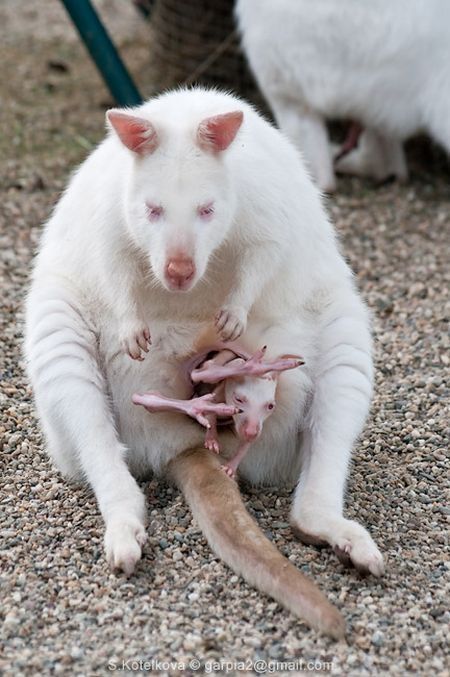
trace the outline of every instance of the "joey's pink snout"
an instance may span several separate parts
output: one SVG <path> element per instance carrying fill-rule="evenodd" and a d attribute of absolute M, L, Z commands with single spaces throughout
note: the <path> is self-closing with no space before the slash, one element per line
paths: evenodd
<path fill-rule="evenodd" d="M 245 440 L 251 442 L 258 438 L 261 430 L 261 426 L 258 422 L 250 421 L 246 421 L 242 426 L 241 430 L 241 434 Z"/>
<path fill-rule="evenodd" d="M 195 273 L 195 265 L 193 260 L 189 257 L 179 256 L 181 257 L 173 257 L 168 260 L 165 271 L 165 276 L 170 288 L 174 290 L 182 290 L 187 288 Z"/>

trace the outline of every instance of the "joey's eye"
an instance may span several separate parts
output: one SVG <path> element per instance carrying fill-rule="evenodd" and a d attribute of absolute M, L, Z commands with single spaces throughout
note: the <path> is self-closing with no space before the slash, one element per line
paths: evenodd
<path fill-rule="evenodd" d="M 199 217 L 204 220 L 208 220 L 213 216 L 214 212 L 214 210 L 213 203 L 207 203 L 209 204 L 202 205 L 197 208 L 197 212 Z"/>
<path fill-rule="evenodd" d="M 267 409 L 269 410 L 273 410 L 275 408 L 275 404 L 271 402 L 267 404 Z"/>
<path fill-rule="evenodd" d="M 150 221 L 157 221 L 163 214 L 163 208 L 161 205 L 157 205 L 149 203 L 146 204 L 147 216 Z"/>

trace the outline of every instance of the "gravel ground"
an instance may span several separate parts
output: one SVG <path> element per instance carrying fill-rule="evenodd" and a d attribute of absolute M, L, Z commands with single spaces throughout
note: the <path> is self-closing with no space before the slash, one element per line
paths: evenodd
<path fill-rule="evenodd" d="M 280 675 L 284 669 L 274 661 L 313 661 L 316 668 L 332 667 L 335 675 L 418 674 L 448 676 L 449 568 L 444 489 L 447 474 L 449 338 L 448 329 L 450 167 L 443 155 L 425 142 L 409 149 L 413 177 L 408 186 L 387 185 L 377 188 L 356 180 L 341 180 L 339 195 L 328 202 L 344 247 L 374 315 L 377 358 L 377 387 L 371 416 L 357 449 L 348 494 L 348 514 L 366 524 L 389 561 L 384 579 L 364 578 L 342 567 L 331 553 L 299 545 L 287 525 L 290 491 L 245 489 L 248 508 L 280 550 L 313 579 L 346 616 L 349 627 L 348 642 L 336 643 L 318 636 L 271 601 L 249 588 L 212 555 L 177 490 L 153 479 L 144 486 L 150 506 L 150 538 L 137 574 L 130 579 L 108 573 L 102 550 L 102 522 L 88 489 L 67 484 L 48 463 L 21 361 L 22 304 L 32 257 L 41 227 L 72 169 L 103 134 L 103 111 L 111 100 L 56 0 L 37 3 L 0 2 L 0 57 L 2 62 L 0 136 L 1 177 L 0 226 L 1 333 L 4 347 L 0 361 L 1 505 L 1 667 L 8 675 L 63 674 L 83 675 L 106 674 L 117 668 L 139 668 L 139 661 L 199 661 L 273 661 L 271 669 Z M 124 2 L 100 2 L 130 66 L 145 91 L 151 92 L 147 29 Z M 246 663 L 228 668 L 231 675 L 250 665 Z M 164 673 L 164 666 L 153 663 L 154 672 Z M 290 674 L 300 673 L 291 662 Z"/>

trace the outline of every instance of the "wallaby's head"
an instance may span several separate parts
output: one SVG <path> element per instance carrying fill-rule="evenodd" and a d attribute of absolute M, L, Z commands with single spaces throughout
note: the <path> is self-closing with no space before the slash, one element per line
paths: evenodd
<path fill-rule="evenodd" d="M 134 158 L 127 188 L 126 209 L 127 227 L 135 245 L 148 256 L 154 275 L 165 288 L 172 291 L 189 291 L 204 275 L 211 255 L 225 239 L 233 221 L 236 202 L 234 183 L 227 169 L 226 156 L 243 122 L 243 113 L 239 110 L 203 117 L 195 116 L 188 110 L 184 116 L 182 110 L 169 111 L 165 117 L 157 107 L 155 114 L 145 107 L 139 111 L 109 110 L 107 116 L 108 124 Z M 174 95 L 172 105 L 176 108 L 178 99 Z M 177 108 L 182 108 L 182 100 Z"/>

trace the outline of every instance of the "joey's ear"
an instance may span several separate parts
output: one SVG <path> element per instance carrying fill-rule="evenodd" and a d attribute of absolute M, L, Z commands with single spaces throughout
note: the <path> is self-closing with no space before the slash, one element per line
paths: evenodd
<path fill-rule="evenodd" d="M 200 124 L 197 131 L 197 141 L 202 149 L 212 152 L 219 152 L 228 148 L 235 138 L 238 131 L 242 124 L 243 119 L 243 115 L 242 111 L 235 111 L 204 119 Z"/>
<path fill-rule="evenodd" d="M 158 137 L 156 131 L 153 126 L 149 121 L 121 110 L 112 109 L 106 112 L 107 123 L 114 131 L 126 147 L 137 154 L 143 156 L 152 153 L 158 145 Z"/>

